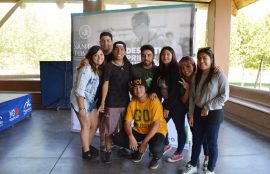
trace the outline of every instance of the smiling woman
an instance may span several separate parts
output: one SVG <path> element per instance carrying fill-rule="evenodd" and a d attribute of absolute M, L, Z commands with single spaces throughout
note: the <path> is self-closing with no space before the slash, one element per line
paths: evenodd
<path fill-rule="evenodd" d="M 2 25 L 0 32 L 0 75 L 9 75 L 1 78 L 5 78 L 13 76 L 17 78 L 22 75 L 27 76 L 35 75 L 39 76 L 39 61 L 70 61 L 70 41 L 71 37 L 70 35 L 71 31 L 70 14 L 76 12 L 82 12 L 82 3 L 66 3 L 63 9 L 59 9 L 55 3 L 27 3 L 22 7 L 17 9 L 6 22 Z M 14 5 L 14 3 L 1 3 L 0 10 L 1 19 Z"/>

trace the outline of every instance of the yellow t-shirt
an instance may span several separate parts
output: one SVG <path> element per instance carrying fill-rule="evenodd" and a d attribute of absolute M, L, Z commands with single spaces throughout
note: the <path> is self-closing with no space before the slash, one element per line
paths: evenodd
<path fill-rule="evenodd" d="M 133 129 L 139 133 L 144 134 L 149 134 L 147 133 L 151 130 L 152 124 L 153 122 L 158 121 L 160 122 L 160 126 L 157 132 L 163 134 L 165 137 L 167 133 L 167 125 L 166 121 L 163 116 L 163 109 L 159 99 L 155 98 L 152 102 L 148 96 L 146 100 L 146 101 L 142 103 L 137 100 L 138 99 L 133 99 L 129 104 L 127 110 L 125 120 L 128 121 L 132 122 L 134 119 L 134 125 Z"/>

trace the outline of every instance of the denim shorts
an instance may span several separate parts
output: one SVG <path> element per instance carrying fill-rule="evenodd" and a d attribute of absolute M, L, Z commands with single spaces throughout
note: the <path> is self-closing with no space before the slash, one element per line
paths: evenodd
<path fill-rule="evenodd" d="M 89 103 L 85 102 L 85 107 L 86 111 L 90 113 L 91 112 L 95 109 L 97 109 L 97 101 L 92 102 L 94 103 L 88 104 Z M 78 114 L 78 110 L 77 112 L 73 104 L 71 102 L 71 107 L 74 111 L 77 115 Z"/>

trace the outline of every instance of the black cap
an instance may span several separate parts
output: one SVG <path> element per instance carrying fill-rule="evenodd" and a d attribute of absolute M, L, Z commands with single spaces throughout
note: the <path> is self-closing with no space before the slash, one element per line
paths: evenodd
<path fill-rule="evenodd" d="M 132 87 L 140 86 L 144 86 L 147 87 L 146 81 L 142 78 L 134 78 L 131 83 Z"/>

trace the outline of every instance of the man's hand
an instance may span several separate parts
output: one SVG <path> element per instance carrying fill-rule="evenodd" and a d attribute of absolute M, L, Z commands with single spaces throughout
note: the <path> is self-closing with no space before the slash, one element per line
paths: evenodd
<path fill-rule="evenodd" d="M 151 100 L 154 100 L 157 96 L 157 94 L 155 93 L 151 93 L 149 96 Z"/>
<path fill-rule="evenodd" d="M 133 135 L 130 135 L 129 138 L 129 148 L 134 151 L 137 151 L 138 147 L 138 145 L 137 141 Z"/>
<path fill-rule="evenodd" d="M 88 59 L 84 58 L 85 59 L 82 59 L 80 64 L 81 66 L 88 65 L 89 65 L 89 63 Z"/>
<path fill-rule="evenodd" d="M 98 113 L 104 113 L 105 111 L 105 103 L 101 103 L 100 107 L 98 109 Z"/>
<path fill-rule="evenodd" d="M 141 145 L 139 147 L 139 151 L 140 153 L 144 153 L 145 152 L 147 147 L 147 143 L 144 143 L 144 140 Z"/>
<path fill-rule="evenodd" d="M 165 119 L 168 118 L 169 114 L 169 110 L 165 109 L 163 111 L 163 115 Z"/>

